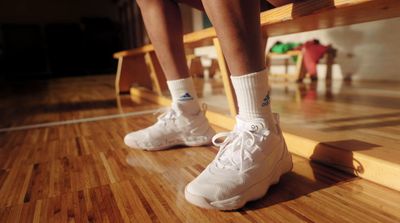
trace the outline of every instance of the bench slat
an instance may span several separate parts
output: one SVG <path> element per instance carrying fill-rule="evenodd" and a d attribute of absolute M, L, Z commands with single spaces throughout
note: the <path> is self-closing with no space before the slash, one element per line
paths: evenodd
<path fill-rule="evenodd" d="M 289 4 L 273 9 L 261 13 L 261 23 L 264 32 L 270 36 L 274 36 L 301 32 L 347 25 L 371 21 L 396 17 L 400 16 L 400 0 L 309 0 L 298 3 Z M 192 48 L 207 45 L 211 45 L 216 35 L 215 28 L 209 28 L 190 33 L 184 35 L 184 42 L 186 47 Z M 142 47 L 130 50 L 122 51 L 114 54 L 114 58 L 129 56 L 133 56 L 149 52 L 154 50 L 153 45 L 149 44 Z"/>
<path fill-rule="evenodd" d="M 315 30 L 355 24 L 360 23 L 392 18 L 400 16 L 400 0 L 310 0 L 300 3 L 290 4 L 261 13 L 261 23 L 264 31 L 270 36 L 276 36 Z"/>

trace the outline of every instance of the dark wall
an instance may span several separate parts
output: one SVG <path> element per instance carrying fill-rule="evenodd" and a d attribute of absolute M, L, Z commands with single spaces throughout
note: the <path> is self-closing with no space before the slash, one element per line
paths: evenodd
<path fill-rule="evenodd" d="M 37 79 L 36 78 L 84 75 L 115 72 L 116 62 L 112 57 L 113 53 L 121 48 L 121 42 L 119 37 L 120 27 L 116 20 L 117 16 L 116 5 L 112 0 L 59 0 L 55 1 L 49 0 L 15 0 L 11 1 L 0 1 L 0 79 L 28 78 Z"/>
<path fill-rule="evenodd" d="M 106 17 L 115 20 L 117 17 L 115 10 L 116 10 L 116 0 L 39 0 L 2 0 L 0 3 L 0 23 L 25 23 L 44 24 L 54 22 L 79 22 L 82 17 Z"/>

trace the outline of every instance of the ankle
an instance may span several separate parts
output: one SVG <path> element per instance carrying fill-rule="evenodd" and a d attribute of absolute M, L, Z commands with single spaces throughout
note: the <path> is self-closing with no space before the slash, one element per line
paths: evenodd
<path fill-rule="evenodd" d="M 167 84 L 171 94 L 172 98 L 172 107 L 176 107 L 177 108 L 184 114 L 194 115 L 198 113 L 200 111 L 200 107 L 197 99 L 197 95 L 195 89 L 192 77 L 188 77 L 188 78 L 167 81 Z"/>
<path fill-rule="evenodd" d="M 270 90 L 268 84 L 268 80 L 267 71 L 265 68 L 264 70 L 240 76 L 231 76 L 232 83 L 235 91 L 239 109 L 239 115 L 243 118 L 250 121 L 255 120 L 261 120 L 267 125 L 268 129 L 272 132 L 276 132 L 276 122 L 273 115 L 271 110 L 270 97 Z"/>
<path fill-rule="evenodd" d="M 195 101 L 185 102 L 184 103 L 178 102 L 172 102 L 171 107 L 175 110 L 179 111 L 182 114 L 191 116 L 196 115 L 201 111 L 199 103 L 198 104 L 197 100 L 193 100 Z"/>

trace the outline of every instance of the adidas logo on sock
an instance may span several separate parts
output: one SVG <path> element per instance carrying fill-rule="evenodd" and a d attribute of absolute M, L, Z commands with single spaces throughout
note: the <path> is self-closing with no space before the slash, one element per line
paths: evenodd
<path fill-rule="evenodd" d="M 263 100 L 262 107 L 269 105 L 270 101 L 270 97 L 268 93 Z"/>
<path fill-rule="evenodd" d="M 181 101 L 193 100 L 193 97 L 188 93 L 183 94 L 182 96 L 180 96 L 178 100 Z"/>

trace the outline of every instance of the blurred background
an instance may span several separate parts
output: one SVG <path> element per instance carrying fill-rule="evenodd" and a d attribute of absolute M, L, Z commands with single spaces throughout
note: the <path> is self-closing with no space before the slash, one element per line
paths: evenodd
<path fill-rule="evenodd" d="M 112 58 L 113 53 L 122 50 L 137 47 L 149 42 L 146 35 L 141 18 L 139 9 L 134 0 L 60 0 L 56 1 L 46 0 L 14 0 L 12 1 L 0 1 L 0 80 L 29 79 L 42 79 L 72 76 L 107 74 L 115 74 L 117 61 Z M 303 42 L 315 38 L 319 39 L 322 44 L 331 45 L 337 50 L 338 54 L 333 67 L 333 79 L 341 79 L 350 77 L 353 79 L 387 81 L 400 80 L 398 73 L 400 66 L 398 56 L 400 52 L 398 45 L 400 38 L 400 18 L 391 19 L 349 26 L 302 33 L 271 38 L 268 42 L 267 51 L 275 41 L 291 42 L 289 41 Z M 202 29 L 211 25 L 204 13 L 188 7 L 181 6 L 185 33 Z M 194 52 L 205 58 L 214 58 L 215 54 L 213 47 L 203 47 Z M 284 69 L 278 64 L 273 64 L 271 70 Z M 318 64 L 318 70 L 325 70 L 325 64 Z"/>
<path fill-rule="evenodd" d="M 33 79 L 106 73 L 114 72 L 115 62 L 110 55 L 117 50 L 122 49 L 123 45 L 121 38 L 121 28 L 117 19 L 117 3 L 110 0 L 87 0 L 83 1 L 73 0 L 60 0 L 56 1 L 46 0 L 17 0 L 13 1 L 0 1 L 0 72 L 2 79 L 26 78 Z"/>

